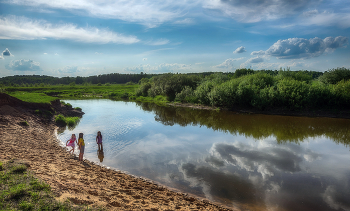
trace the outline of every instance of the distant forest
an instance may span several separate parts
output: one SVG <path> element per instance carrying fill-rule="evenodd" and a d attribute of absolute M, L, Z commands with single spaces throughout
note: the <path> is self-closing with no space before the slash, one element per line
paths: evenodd
<path fill-rule="evenodd" d="M 84 77 L 79 76 L 75 77 L 62 77 L 62 78 L 50 76 L 42 75 L 22 75 L 8 76 L 0 78 L 0 85 L 9 86 L 22 86 L 38 84 L 48 84 L 52 85 L 65 84 L 67 85 L 72 83 L 79 84 L 83 84 L 87 83 L 94 84 L 103 84 L 107 83 L 116 84 L 123 84 L 129 82 L 137 83 L 143 78 L 149 79 L 155 76 L 165 75 L 163 74 L 147 74 L 142 72 L 138 74 L 125 74 L 115 73 L 99 75 Z M 227 72 L 222 74 L 230 76 L 238 77 L 242 74 L 262 72 L 267 73 L 273 76 L 277 75 L 279 71 L 277 70 L 259 70 L 255 71 L 250 69 L 239 69 L 234 72 Z M 306 72 L 311 75 L 313 79 L 317 78 L 323 74 L 323 72 L 309 71 L 304 70 L 301 72 Z M 204 77 L 210 75 L 214 74 L 216 72 L 204 72 L 200 73 L 188 73 L 184 75 L 196 75 Z"/>

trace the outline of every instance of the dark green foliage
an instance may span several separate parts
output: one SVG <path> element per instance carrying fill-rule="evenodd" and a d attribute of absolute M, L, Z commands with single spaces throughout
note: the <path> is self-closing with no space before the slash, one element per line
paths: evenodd
<path fill-rule="evenodd" d="M 217 85 L 212 81 L 208 80 L 203 82 L 197 87 L 197 88 L 194 92 L 194 94 L 198 100 L 201 104 L 209 105 L 210 103 L 210 99 L 209 101 L 208 95 L 211 91 L 214 86 L 215 85 Z"/>
<path fill-rule="evenodd" d="M 234 74 L 233 76 L 234 78 L 238 78 L 242 76 L 250 74 L 254 74 L 254 70 L 250 69 L 242 68 L 244 69 L 237 69 Z"/>
<path fill-rule="evenodd" d="M 343 80 L 345 80 L 345 81 L 350 79 L 350 69 L 349 69 L 342 67 L 343 68 L 338 68 L 329 70 L 327 71 L 321 76 L 319 78 L 320 81 L 327 84 L 335 84 Z"/>
<path fill-rule="evenodd" d="M 82 108 L 78 107 L 73 108 L 77 110 L 79 111 L 82 111 Z"/>
<path fill-rule="evenodd" d="M 194 92 L 192 88 L 188 86 L 186 86 L 181 92 L 176 94 L 176 96 L 175 100 L 182 102 L 195 103 L 199 102 L 198 101 L 194 94 Z"/>
<path fill-rule="evenodd" d="M 280 70 L 279 72 L 278 70 L 278 75 L 276 76 L 277 80 L 287 79 L 291 79 L 299 81 L 304 81 L 308 83 L 313 79 L 312 73 L 311 75 L 309 71 L 292 71 L 288 70 L 286 71 Z"/>
<path fill-rule="evenodd" d="M 148 96 L 148 91 L 151 87 L 152 86 L 151 83 L 147 82 L 143 83 L 141 83 L 141 84 L 137 90 L 136 91 L 136 96 L 144 96 L 144 97 Z"/>
<path fill-rule="evenodd" d="M 309 85 L 304 81 L 299 81 L 291 79 L 283 79 L 278 82 L 277 87 L 278 97 L 277 101 L 281 106 L 285 106 L 289 108 L 301 108 L 306 106 L 309 89 Z"/>
<path fill-rule="evenodd" d="M 173 101 L 175 98 L 177 93 L 179 93 L 187 86 L 193 89 L 197 87 L 198 82 L 200 81 L 200 77 L 196 75 L 173 74 L 172 74 L 168 73 L 170 74 L 166 74 L 154 77 L 152 86 L 158 87 L 161 93 L 162 94 L 166 95 L 168 98 L 168 100 Z"/>
<path fill-rule="evenodd" d="M 65 126 L 67 123 L 65 117 L 61 114 L 60 114 L 55 117 L 55 121 L 58 125 Z"/>

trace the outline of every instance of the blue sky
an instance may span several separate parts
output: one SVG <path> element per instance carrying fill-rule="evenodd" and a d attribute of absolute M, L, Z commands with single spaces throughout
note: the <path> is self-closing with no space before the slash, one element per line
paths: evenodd
<path fill-rule="evenodd" d="M 177 72 L 181 73 L 215 71 L 224 72 L 233 72 L 239 68 L 268 69 L 291 68 L 291 70 L 304 70 L 325 71 L 332 68 L 341 67 L 350 68 L 350 49 L 349 45 L 350 29 L 350 2 L 346 0 L 196 0 L 189 1 L 185 0 L 122 0 L 118 1 L 104 0 L 64 0 L 58 1 L 36 0 L 0 0 L 0 73 L 0 77 L 15 75 L 46 75 L 62 77 L 67 76 L 85 76 L 112 73 L 158 73 Z"/>

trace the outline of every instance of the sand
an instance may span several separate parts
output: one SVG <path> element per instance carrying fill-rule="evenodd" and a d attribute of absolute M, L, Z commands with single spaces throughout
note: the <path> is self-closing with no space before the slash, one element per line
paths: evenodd
<path fill-rule="evenodd" d="M 61 146 L 55 135 L 55 131 L 57 128 L 52 119 L 46 120 L 34 114 L 34 110 L 21 106 L 10 105 L 6 103 L 0 104 L 0 161 L 6 161 L 13 159 L 18 159 L 24 161 L 31 171 L 38 177 L 50 185 L 53 192 L 59 201 L 69 200 L 74 204 L 84 204 L 92 207 L 101 206 L 109 210 L 234 210 L 234 208 L 228 208 L 216 203 L 172 190 L 144 179 L 135 177 L 118 171 L 105 168 L 95 164 L 86 160 L 84 162 L 78 161 L 77 157 L 68 153 L 67 148 Z M 27 122 L 29 126 L 24 126 L 23 121 Z"/>

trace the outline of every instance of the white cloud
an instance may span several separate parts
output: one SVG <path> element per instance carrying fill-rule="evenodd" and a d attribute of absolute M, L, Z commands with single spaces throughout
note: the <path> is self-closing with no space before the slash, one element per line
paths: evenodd
<path fill-rule="evenodd" d="M 146 42 L 147 45 L 155 45 L 153 46 L 160 45 L 164 45 L 169 43 L 169 40 L 165 39 L 157 39 L 159 40 L 151 41 Z"/>
<path fill-rule="evenodd" d="M 237 64 L 236 62 L 243 59 L 245 57 L 243 57 L 234 59 L 233 58 L 227 59 L 222 63 L 218 65 L 217 65 L 213 67 L 219 68 L 234 69 L 235 69 Z"/>
<path fill-rule="evenodd" d="M 147 58 L 144 58 L 141 60 L 146 61 L 147 61 Z"/>
<path fill-rule="evenodd" d="M 316 10 L 312 10 L 304 12 L 301 17 L 301 22 L 300 20 L 299 24 L 302 25 L 310 26 L 308 25 L 327 26 L 337 26 L 343 28 L 349 28 L 350 26 L 350 14 L 348 13 L 337 13 L 324 11 L 324 12 L 319 13 L 319 11 L 315 9 Z"/>
<path fill-rule="evenodd" d="M 139 1 L 135 0 L 107 1 L 85 0 L 74 1 L 68 0 L 53 1 L 41 0 L 9 0 L 6 2 L 23 6 L 29 6 L 34 8 L 49 9 L 61 9 L 69 11 L 76 14 L 81 14 L 94 17 L 110 19 L 118 19 L 130 22 L 134 22 L 142 24 L 148 27 L 155 27 L 162 23 L 167 22 L 184 15 L 184 10 L 191 5 L 195 3 L 184 0 L 179 1 L 165 0 Z"/>
<path fill-rule="evenodd" d="M 225 15 L 232 17 L 232 18 L 241 22 L 257 22 L 265 20 L 272 20 L 281 18 L 293 15 L 313 5 L 318 4 L 322 0 L 297 0 L 293 1 L 289 0 L 244 0 L 246 1 L 238 0 L 206 0 L 204 4 L 204 8 L 222 11 L 221 12 Z"/>
<path fill-rule="evenodd" d="M 257 57 L 251 58 L 246 61 L 248 63 L 260 63 L 264 61 L 264 59 L 258 56 Z"/>
<path fill-rule="evenodd" d="M 289 59 L 304 58 L 308 58 L 317 57 L 327 52 L 333 52 L 335 49 L 345 47 L 348 43 L 348 37 L 339 36 L 335 38 L 331 37 L 327 37 L 323 39 L 317 37 L 309 39 L 299 38 L 291 38 L 284 40 L 279 40 L 271 46 L 268 50 L 264 51 L 255 51 L 250 54 L 252 55 L 261 55 L 265 54 L 266 55 L 273 56 L 279 59 Z"/>
<path fill-rule="evenodd" d="M 254 51 L 250 54 L 253 55 L 265 55 L 265 51 L 261 50 L 259 51 Z"/>
<path fill-rule="evenodd" d="M 5 69 L 16 71 L 42 71 L 42 69 L 40 67 L 40 63 L 38 62 L 32 61 L 34 60 L 28 60 L 23 59 L 19 60 L 15 60 L 11 61 L 8 65 L 4 66 L 7 68 Z"/>
<path fill-rule="evenodd" d="M 13 56 L 13 54 L 11 54 L 11 53 L 8 49 L 7 47 L 2 53 L 2 56 Z"/>
<path fill-rule="evenodd" d="M 48 39 L 62 39 L 71 40 L 79 42 L 90 43 L 99 43 L 103 44 L 107 43 L 128 44 L 139 42 L 139 40 L 134 36 L 127 36 L 116 33 L 107 29 L 101 29 L 93 27 L 80 28 L 72 24 L 62 24 L 54 25 L 46 21 L 42 20 L 32 20 L 24 17 L 10 16 L 0 18 L 0 39 L 25 40 Z"/>
<path fill-rule="evenodd" d="M 233 53 L 242 53 L 246 52 L 245 47 L 241 46 L 242 47 L 238 47 Z"/>

